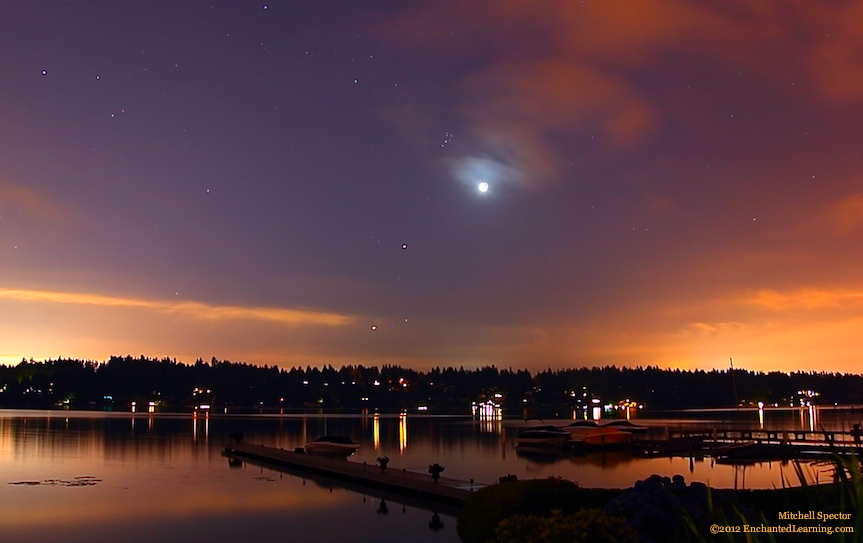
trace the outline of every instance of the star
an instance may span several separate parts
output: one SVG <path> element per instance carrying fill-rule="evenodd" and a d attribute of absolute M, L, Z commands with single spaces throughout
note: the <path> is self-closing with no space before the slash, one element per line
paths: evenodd
<path fill-rule="evenodd" d="M 478 184 L 478 189 L 480 193 L 486 193 L 489 189 L 489 185 L 487 182 L 483 181 Z"/>

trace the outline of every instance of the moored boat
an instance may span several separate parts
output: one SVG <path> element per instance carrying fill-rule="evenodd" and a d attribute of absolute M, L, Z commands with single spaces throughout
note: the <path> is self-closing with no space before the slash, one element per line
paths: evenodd
<path fill-rule="evenodd" d="M 521 429 L 514 438 L 514 442 L 516 446 L 559 446 L 570 439 L 570 434 L 566 431 L 554 426 L 546 425 L 548 426 L 538 426 Z"/>
<path fill-rule="evenodd" d="M 595 429 L 600 426 L 594 421 L 590 420 L 578 420 L 560 428 L 566 431 L 571 435 L 580 435 L 587 431 Z"/>
<path fill-rule="evenodd" d="M 354 453 L 359 449 L 360 445 L 345 436 L 323 436 L 306 444 L 305 449 L 305 453 L 329 456 L 347 457 Z"/>
<path fill-rule="evenodd" d="M 566 425 L 562 429 L 569 433 L 573 441 L 578 442 L 587 447 L 607 447 L 628 444 L 631 442 L 633 434 L 625 429 L 618 428 L 616 424 L 608 424 L 600 425 L 591 420 L 579 420 Z"/>
<path fill-rule="evenodd" d="M 633 433 L 613 427 L 603 426 L 599 426 L 595 428 L 588 428 L 571 436 L 574 441 L 579 441 L 586 447 L 610 447 L 631 444 Z"/>
<path fill-rule="evenodd" d="M 608 427 L 617 428 L 632 433 L 641 433 L 646 432 L 650 429 L 646 426 L 637 425 L 628 420 L 624 419 L 615 419 L 605 423 L 601 427 Z"/>

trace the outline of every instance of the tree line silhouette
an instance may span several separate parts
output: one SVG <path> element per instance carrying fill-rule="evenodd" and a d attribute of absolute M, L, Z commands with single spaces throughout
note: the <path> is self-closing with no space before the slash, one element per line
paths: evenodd
<path fill-rule="evenodd" d="M 526 370 L 501 369 L 491 366 L 475 369 L 435 368 L 425 372 L 398 366 L 366 367 L 362 366 L 283 368 L 212 359 L 188 364 L 170 358 L 122 357 L 114 356 L 104 362 L 64 359 L 42 361 L 24 360 L 14 366 L 0 366 L 0 408 L 68 409 L 113 409 L 127 412 L 134 401 L 142 412 L 153 402 L 158 410 L 186 411 L 199 407 L 266 410 L 294 408 L 361 409 L 413 409 L 426 405 L 429 409 L 466 411 L 472 402 L 492 401 L 507 409 L 538 408 L 569 409 L 575 407 L 631 401 L 651 409 L 701 408 L 764 404 L 798 405 L 801 400 L 822 404 L 863 404 L 863 375 L 821 372 L 757 372 L 740 369 L 684 370 L 653 367 L 619 368 L 614 366 L 587 368 L 549 369 L 533 374 Z M 818 392 L 818 396 L 799 392 L 806 390 Z"/>

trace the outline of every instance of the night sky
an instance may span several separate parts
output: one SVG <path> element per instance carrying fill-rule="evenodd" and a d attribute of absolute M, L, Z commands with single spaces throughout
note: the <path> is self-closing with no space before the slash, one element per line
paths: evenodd
<path fill-rule="evenodd" d="M 863 4 L 849 1 L 521 0 L 135 2 L 6 0 L 0 8 L 0 362 L 67 357 L 103 360 L 111 355 L 219 359 L 285 366 L 334 364 L 527 368 L 656 365 L 665 368 L 742 368 L 860 372 L 863 287 Z"/>

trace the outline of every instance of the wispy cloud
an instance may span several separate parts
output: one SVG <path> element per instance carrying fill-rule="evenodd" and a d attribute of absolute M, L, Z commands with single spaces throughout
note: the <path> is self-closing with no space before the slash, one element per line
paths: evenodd
<path fill-rule="evenodd" d="M 725 68 L 732 66 L 761 78 L 779 92 L 793 90 L 792 99 L 806 98 L 830 103 L 853 103 L 863 96 L 863 41 L 860 30 L 863 7 L 853 2 L 811 2 L 804 0 L 731 1 L 707 3 L 693 0 L 634 0 L 623 9 L 618 3 L 551 0 L 540 3 L 518 0 L 453 3 L 430 0 L 385 30 L 409 45 L 405 51 L 425 50 L 438 55 L 428 61 L 433 65 L 438 57 L 460 59 L 467 50 L 474 54 L 473 70 L 457 70 L 452 92 L 458 105 L 458 114 L 468 130 L 456 136 L 459 158 L 451 161 L 456 177 L 474 162 L 495 160 L 502 152 L 508 159 L 500 163 L 512 177 L 532 186 L 559 181 L 563 166 L 595 155 L 600 150 L 616 154 L 652 136 L 669 121 L 693 125 L 692 108 L 680 103 L 688 98 L 669 90 L 655 96 L 644 92 L 645 69 L 670 62 L 697 61 L 700 66 L 708 62 Z M 596 136 L 587 156 L 557 146 L 561 132 Z M 787 62 L 776 62 L 776 51 L 783 51 L 788 62 L 795 62 L 798 79 L 789 86 Z"/>
<path fill-rule="evenodd" d="M 736 322 L 718 322 L 714 323 L 700 322 L 689 323 L 683 330 L 684 334 L 694 333 L 699 334 L 709 334 L 725 332 L 736 332 L 746 329 L 744 324 Z"/>
<path fill-rule="evenodd" d="M 836 236 L 845 236 L 859 232 L 863 226 L 863 198 L 859 195 L 853 195 L 835 202 L 826 207 L 811 220 L 803 224 L 803 229 L 807 231 L 814 231 L 820 234 L 824 233 Z"/>
<path fill-rule="evenodd" d="M 24 212 L 28 216 L 56 223 L 62 222 L 64 216 L 58 205 L 45 195 L 30 188 L 0 180 L 0 212 L 6 213 L 17 210 Z"/>
<path fill-rule="evenodd" d="M 193 301 L 170 301 L 108 296 L 96 294 L 35 290 L 11 289 L 0 289 L 0 299 L 52 303 L 87 305 L 112 308 L 138 308 L 183 315 L 202 320 L 265 320 L 292 326 L 308 325 L 337 326 L 349 324 L 355 319 L 351 316 L 334 313 L 305 310 L 268 307 L 212 305 Z"/>
<path fill-rule="evenodd" d="M 777 311 L 783 311 L 793 309 L 816 309 L 836 307 L 863 302 L 863 291 L 852 289 L 834 289 L 803 288 L 792 291 L 761 290 L 741 300 L 746 304 Z"/>

